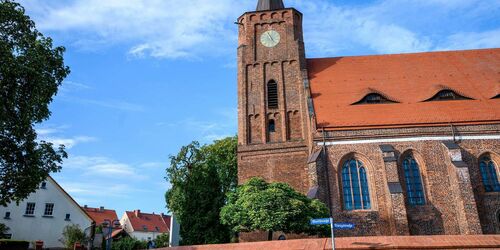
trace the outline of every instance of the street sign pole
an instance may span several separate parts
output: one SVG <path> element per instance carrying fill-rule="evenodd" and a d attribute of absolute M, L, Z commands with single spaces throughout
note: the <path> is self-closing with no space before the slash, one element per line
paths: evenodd
<path fill-rule="evenodd" d="M 334 222 L 333 218 L 330 218 L 331 232 L 331 238 L 332 246 L 332 250 L 335 250 L 335 243 L 334 228 Z"/>

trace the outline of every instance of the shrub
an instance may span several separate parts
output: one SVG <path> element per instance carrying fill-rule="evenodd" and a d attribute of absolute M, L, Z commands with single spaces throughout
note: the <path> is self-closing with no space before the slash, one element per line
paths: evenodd
<path fill-rule="evenodd" d="M 62 241 L 66 248 L 71 249 L 73 249 L 74 245 L 76 242 L 80 242 L 80 243 L 84 240 L 85 236 L 83 231 L 82 231 L 78 225 L 71 224 L 73 225 L 67 225 L 63 230 L 63 237 L 61 241 Z"/>
<path fill-rule="evenodd" d="M 169 235 L 168 233 L 164 233 L 160 235 L 154 240 L 157 249 L 158 248 L 169 247 Z"/>
<path fill-rule="evenodd" d="M 145 241 L 141 241 L 131 237 L 125 237 L 117 241 L 113 241 L 112 246 L 112 250 L 134 250 L 147 249 L 147 242 Z"/>
<path fill-rule="evenodd" d="M 0 239 L 0 250 L 27 250 L 29 247 L 30 243 L 26 241 L 9 240 L 5 239 Z"/>

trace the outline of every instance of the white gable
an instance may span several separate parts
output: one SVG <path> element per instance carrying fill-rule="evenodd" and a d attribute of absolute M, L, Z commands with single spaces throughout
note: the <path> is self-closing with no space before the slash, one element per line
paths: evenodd
<path fill-rule="evenodd" d="M 79 225 L 82 230 L 91 226 L 92 220 L 70 196 L 50 177 L 48 177 L 45 188 L 40 188 L 19 204 L 11 203 L 6 207 L 0 206 L 0 223 L 7 225 L 11 230 L 7 233 L 12 235 L 12 239 L 20 240 L 24 240 L 32 242 L 39 240 L 44 241 L 44 248 L 57 247 L 62 247 L 63 243 L 61 242 L 63 229 L 67 225 L 74 224 Z M 33 215 L 26 214 L 28 203 L 34 203 L 35 206 Z M 53 210 L 52 215 L 45 215 L 46 204 L 53 204 Z M 4 217 L 10 212 L 9 218 Z M 65 218 L 69 213 L 69 219 Z"/>

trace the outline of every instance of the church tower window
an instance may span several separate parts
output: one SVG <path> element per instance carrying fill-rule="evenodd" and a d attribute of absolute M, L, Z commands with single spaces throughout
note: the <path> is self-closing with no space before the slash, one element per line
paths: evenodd
<path fill-rule="evenodd" d="M 371 208 L 368 180 L 366 169 L 361 161 L 354 158 L 352 158 L 345 162 L 342 169 L 342 176 L 343 196 L 344 206 L 345 210 L 366 210 Z"/>
<path fill-rule="evenodd" d="M 480 160 L 480 170 L 484 187 L 486 192 L 500 192 L 500 185 L 498 177 L 497 168 L 496 164 L 493 162 L 489 155 L 485 156 L 483 156 Z"/>
<path fill-rule="evenodd" d="M 269 119 L 268 126 L 268 132 L 271 133 L 276 132 L 275 122 L 272 118 L 270 121 Z"/>
<path fill-rule="evenodd" d="M 267 87 L 267 98 L 268 108 L 271 109 L 277 109 L 278 107 L 278 87 L 276 81 L 272 80 L 268 82 Z"/>
<path fill-rule="evenodd" d="M 404 159 L 402 164 L 403 166 L 406 191 L 408 202 L 411 206 L 421 205 L 425 205 L 425 199 L 423 186 L 419 166 L 415 159 L 411 154 Z"/>

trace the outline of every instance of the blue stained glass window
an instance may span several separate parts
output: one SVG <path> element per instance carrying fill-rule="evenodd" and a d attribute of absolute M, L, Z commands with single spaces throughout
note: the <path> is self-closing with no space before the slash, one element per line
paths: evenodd
<path fill-rule="evenodd" d="M 355 159 L 351 159 L 346 161 L 342 169 L 342 183 L 343 190 L 344 206 L 346 210 L 354 210 L 369 209 L 371 208 L 369 191 L 368 180 L 366 170 L 361 162 Z"/>
<path fill-rule="evenodd" d="M 403 161 L 404 179 L 405 177 L 406 190 L 408 202 L 411 205 L 425 205 L 425 198 L 423 186 L 419 166 L 414 157 L 410 155 L 406 157 Z"/>
<path fill-rule="evenodd" d="M 500 183 L 498 177 L 496 166 L 489 156 L 484 156 L 486 157 L 481 158 L 480 165 L 480 170 L 484 187 L 486 192 L 500 192 Z"/>

